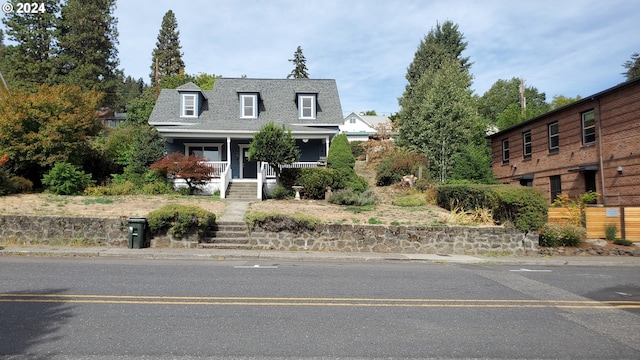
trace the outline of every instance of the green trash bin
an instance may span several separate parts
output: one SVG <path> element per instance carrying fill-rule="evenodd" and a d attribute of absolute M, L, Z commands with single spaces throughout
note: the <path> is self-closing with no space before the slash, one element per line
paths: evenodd
<path fill-rule="evenodd" d="M 146 218 L 128 218 L 128 230 L 129 228 L 128 237 L 128 248 L 141 248 L 145 247 L 145 234 L 147 222 Z"/>

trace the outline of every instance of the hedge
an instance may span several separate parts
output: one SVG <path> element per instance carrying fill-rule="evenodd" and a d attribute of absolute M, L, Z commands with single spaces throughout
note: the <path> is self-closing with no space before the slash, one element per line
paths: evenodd
<path fill-rule="evenodd" d="M 511 223 L 516 228 L 523 231 L 539 230 L 546 223 L 548 204 L 543 193 L 533 188 L 508 185 L 488 185 L 459 184 L 455 185 L 441 185 L 436 188 L 437 205 L 448 210 L 457 208 L 467 211 L 483 208 L 491 209 L 495 222 L 504 224 Z"/>
<path fill-rule="evenodd" d="M 157 234 L 163 231 L 167 231 L 171 234 L 178 238 L 197 232 L 201 237 L 204 236 L 208 228 L 214 226 L 216 218 L 215 214 L 211 212 L 195 206 L 174 204 L 166 205 L 159 209 L 149 212 L 147 220 L 152 234 Z"/>

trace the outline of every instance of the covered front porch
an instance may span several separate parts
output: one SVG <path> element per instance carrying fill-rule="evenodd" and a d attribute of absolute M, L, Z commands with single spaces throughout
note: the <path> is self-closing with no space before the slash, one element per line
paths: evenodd
<path fill-rule="evenodd" d="M 190 155 L 193 154 L 204 157 L 207 161 L 204 163 L 211 168 L 212 179 L 202 188 L 202 194 L 212 194 L 219 192 L 222 199 L 227 198 L 229 184 L 233 182 L 242 182 L 255 183 L 256 189 L 256 200 L 262 200 L 275 186 L 275 174 L 273 170 L 268 164 L 249 160 L 248 156 L 251 138 L 241 138 L 229 136 L 225 138 L 214 137 L 208 138 L 173 138 L 167 142 L 168 153 L 178 152 Z M 301 153 L 300 161 L 293 164 L 282 166 L 297 168 L 323 166 L 328 152 L 330 137 L 326 136 L 296 138 L 296 143 Z M 187 186 L 183 179 L 175 179 L 173 185 L 177 188 Z"/>

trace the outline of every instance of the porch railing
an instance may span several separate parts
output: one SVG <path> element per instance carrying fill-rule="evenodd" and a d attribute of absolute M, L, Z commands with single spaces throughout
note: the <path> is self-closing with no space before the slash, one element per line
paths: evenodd
<path fill-rule="evenodd" d="M 225 172 L 228 167 L 228 162 L 220 161 L 207 161 L 202 163 L 207 166 L 211 169 L 210 176 L 212 176 L 212 178 L 221 178 L 223 173 Z"/>
<path fill-rule="evenodd" d="M 281 169 L 288 168 L 313 168 L 318 167 L 318 162 L 316 161 L 312 161 L 314 162 L 297 162 L 290 164 L 286 164 L 280 165 Z M 272 167 L 267 164 L 266 167 L 266 178 L 275 178 L 275 173 Z"/>

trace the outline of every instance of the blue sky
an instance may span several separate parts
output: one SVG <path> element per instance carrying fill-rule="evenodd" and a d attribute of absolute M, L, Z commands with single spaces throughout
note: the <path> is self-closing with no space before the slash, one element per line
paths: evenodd
<path fill-rule="evenodd" d="M 285 78 L 294 67 L 289 61 L 298 46 L 303 47 L 310 78 L 336 78 L 344 112 L 375 110 L 381 115 L 398 111 L 397 101 L 404 89 L 406 71 L 421 40 L 439 22 L 450 20 L 458 25 L 469 45 L 463 56 L 470 57 L 474 79 L 473 90 L 480 96 L 499 79 L 524 77 L 526 84 L 546 93 L 548 101 L 555 95 L 588 96 L 624 81 L 622 64 L 640 49 L 640 0 L 477 0 L 422 0 L 308 0 L 302 1 L 268 0 L 118 0 L 115 15 L 118 19 L 120 67 L 129 75 L 149 81 L 151 56 L 164 14 L 171 8 L 176 15 L 187 74 L 205 72 L 228 77 Z"/>

